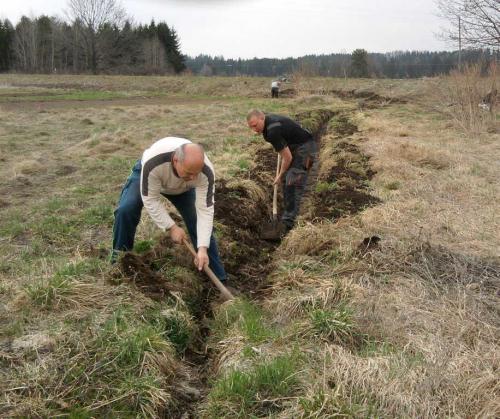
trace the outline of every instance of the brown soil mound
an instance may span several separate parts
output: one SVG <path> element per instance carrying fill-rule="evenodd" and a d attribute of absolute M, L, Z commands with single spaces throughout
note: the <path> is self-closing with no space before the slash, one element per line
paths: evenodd
<path fill-rule="evenodd" d="M 268 214 L 268 209 L 265 202 L 261 201 L 255 201 L 244 187 L 240 186 L 232 187 L 228 187 L 226 180 L 222 180 L 217 183 L 216 189 L 217 197 L 217 204 L 215 207 L 215 219 L 219 222 L 236 230 L 241 229 L 246 229 L 254 232 L 259 229 L 261 222 L 267 218 Z"/>
<path fill-rule="evenodd" d="M 288 88 L 279 91 L 279 96 L 282 97 L 293 97 L 297 96 L 297 90 L 294 88 Z"/>
<path fill-rule="evenodd" d="M 402 104 L 407 103 L 407 100 L 403 98 L 389 97 L 380 95 L 372 91 L 366 90 L 359 90 L 355 89 L 349 90 L 344 90 L 332 89 L 327 93 L 335 95 L 343 99 L 362 99 L 366 104 L 383 105 L 393 104 L 398 103 Z"/>
<path fill-rule="evenodd" d="M 173 292 L 179 292 L 185 300 L 195 301 L 199 298 L 206 283 L 206 279 L 194 269 L 192 259 L 186 248 L 172 243 L 169 237 L 165 236 L 150 250 L 141 254 L 126 252 L 120 260 L 121 270 L 114 275 L 120 278 L 124 277 L 135 284 L 141 292 L 155 300 L 161 300 Z M 178 271 L 177 267 L 184 267 L 184 271 Z"/>
<path fill-rule="evenodd" d="M 266 224 L 269 217 L 271 201 L 256 201 L 245 188 L 241 187 L 232 188 L 227 186 L 226 182 L 222 179 L 216 187 L 217 203 L 215 207 L 215 218 L 218 223 L 222 223 L 222 238 L 219 243 L 220 252 L 228 273 L 237 277 L 239 285 L 244 278 L 252 281 L 262 278 L 270 259 L 275 245 L 260 239 L 261 228 Z M 249 284 L 253 288 L 255 284 Z"/>
<path fill-rule="evenodd" d="M 354 189 L 345 189 L 347 190 L 320 192 L 316 194 L 317 200 L 316 216 L 331 219 L 336 219 L 346 215 L 354 214 L 366 208 L 375 205 L 381 201 L 377 198 L 372 196 L 365 192 Z"/>
<path fill-rule="evenodd" d="M 325 188 L 317 187 L 313 194 L 312 201 L 314 210 L 310 216 L 331 219 L 337 219 L 343 216 L 354 214 L 361 211 L 367 207 L 378 204 L 380 200 L 368 193 L 368 182 L 376 173 L 369 167 L 369 157 L 363 154 L 357 145 L 345 137 L 350 136 L 359 129 L 352 123 L 346 115 L 339 115 L 329 124 L 329 134 L 334 134 L 328 138 L 337 139 L 330 157 L 334 163 L 327 173 L 317 180 L 327 186 Z"/>
<path fill-rule="evenodd" d="M 338 115 L 334 122 L 334 129 L 336 133 L 340 136 L 348 136 L 352 135 L 356 132 L 358 132 L 358 127 L 350 121 L 350 120 L 347 115 Z M 347 143 L 342 143 L 345 144 Z"/>
<path fill-rule="evenodd" d="M 153 299 L 158 301 L 163 299 L 174 289 L 167 282 L 165 277 L 152 269 L 151 266 L 146 263 L 147 259 L 137 254 L 129 252 L 124 255 L 120 260 L 121 265 L 123 272 L 139 289 L 143 293 Z"/>

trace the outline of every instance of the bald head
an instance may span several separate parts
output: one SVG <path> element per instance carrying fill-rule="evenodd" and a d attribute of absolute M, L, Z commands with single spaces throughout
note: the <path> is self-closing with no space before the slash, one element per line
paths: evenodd
<path fill-rule="evenodd" d="M 263 132 L 265 123 L 265 113 L 262 111 L 258 109 L 253 109 L 248 113 L 247 118 L 247 123 L 250 129 L 252 129 L 255 133 L 260 134 Z"/>
<path fill-rule="evenodd" d="M 247 115 L 247 122 L 254 118 L 258 118 L 261 119 L 265 117 L 265 116 L 264 112 L 258 109 L 253 109 L 249 111 Z"/>
<path fill-rule="evenodd" d="M 173 158 L 173 162 L 178 175 L 185 180 L 193 180 L 203 170 L 205 154 L 202 146 L 194 143 L 187 143 L 176 149 Z"/>

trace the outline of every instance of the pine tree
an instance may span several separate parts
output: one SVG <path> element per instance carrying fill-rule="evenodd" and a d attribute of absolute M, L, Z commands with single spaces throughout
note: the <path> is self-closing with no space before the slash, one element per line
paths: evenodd
<path fill-rule="evenodd" d="M 12 46 L 14 33 L 14 29 L 12 25 L 9 20 L 6 19 L 3 21 L 0 20 L 0 72 L 2 72 L 10 70 L 12 65 Z"/>
<path fill-rule="evenodd" d="M 366 50 L 362 49 L 357 49 L 353 51 L 351 58 L 351 73 L 353 77 L 369 77 L 368 70 L 368 55 Z"/>
<path fill-rule="evenodd" d="M 185 69 L 184 58 L 180 51 L 180 43 L 176 32 L 174 29 L 170 29 L 165 22 L 160 22 L 157 26 L 157 32 L 158 38 L 165 49 L 166 57 L 168 64 L 172 69 L 175 73 L 179 73 Z"/>

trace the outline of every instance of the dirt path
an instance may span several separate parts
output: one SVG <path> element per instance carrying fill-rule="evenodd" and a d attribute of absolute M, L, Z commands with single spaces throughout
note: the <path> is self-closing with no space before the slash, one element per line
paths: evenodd
<path fill-rule="evenodd" d="M 21 110 L 25 111 L 34 110 L 39 111 L 53 109 L 67 109 L 71 108 L 75 109 L 86 108 L 98 108 L 111 106 L 115 106 L 119 107 L 124 106 L 159 105 L 206 104 L 225 99 L 219 97 L 207 98 L 173 97 L 149 97 L 144 96 L 138 97 L 108 99 L 96 100 L 59 100 L 41 101 L 11 100 L 8 102 L 0 102 L 0 111 L 14 111 Z"/>

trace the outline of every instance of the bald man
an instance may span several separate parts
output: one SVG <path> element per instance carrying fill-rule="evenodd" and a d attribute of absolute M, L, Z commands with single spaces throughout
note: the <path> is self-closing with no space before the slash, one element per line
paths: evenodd
<path fill-rule="evenodd" d="M 222 281 L 226 281 L 226 274 L 218 253 L 217 245 L 213 233 L 214 197 L 214 186 L 215 178 L 213 166 L 200 145 L 194 144 L 185 138 L 167 137 L 156 142 L 144 152 L 141 160 L 137 161 L 122 190 L 119 203 L 115 213 L 115 221 L 113 231 L 113 247 L 111 259 L 113 263 L 121 251 L 127 251 L 133 248 L 136 229 L 140 219 L 143 205 L 160 230 L 168 231 L 172 240 L 180 244 L 187 237 L 185 231 L 175 224 L 162 201 L 162 196 L 168 199 L 175 207 L 183 219 L 193 244 L 197 249 L 196 267 L 201 271 L 207 262 L 216 276 Z"/>

